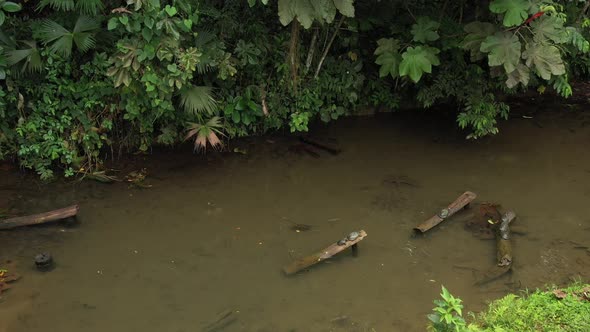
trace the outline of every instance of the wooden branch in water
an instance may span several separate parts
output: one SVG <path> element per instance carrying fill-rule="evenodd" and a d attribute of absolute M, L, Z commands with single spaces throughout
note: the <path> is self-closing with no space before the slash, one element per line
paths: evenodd
<path fill-rule="evenodd" d="M 441 210 L 438 214 L 430 218 L 414 228 L 414 229 L 423 233 L 429 230 L 434 227 L 460 210 L 465 207 L 474 200 L 477 196 L 474 192 L 467 191 L 460 196 L 446 208 Z"/>
<path fill-rule="evenodd" d="M 78 205 L 73 205 L 67 207 L 43 213 L 32 215 L 12 218 L 0 220 L 0 230 L 12 229 L 17 227 L 24 226 L 40 224 L 59 220 L 78 215 L 77 214 L 79 209 Z"/>
<path fill-rule="evenodd" d="M 368 235 L 364 230 L 360 230 L 357 237 L 349 240 L 350 236 L 344 239 L 332 244 L 326 248 L 308 256 L 299 259 L 284 267 L 283 268 L 283 272 L 287 275 L 291 275 L 327 259 L 337 254 L 350 247 L 355 245 L 362 240 Z"/>
<path fill-rule="evenodd" d="M 502 276 L 511 270 L 513 260 L 511 243 L 510 240 L 510 230 L 509 225 L 516 216 L 513 211 L 509 211 L 502 216 L 502 220 L 496 231 L 497 243 L 497 265 L 493 267 L 481 275 L 476 282 L 475 285 L 483 285 L 495 280 Z"/>

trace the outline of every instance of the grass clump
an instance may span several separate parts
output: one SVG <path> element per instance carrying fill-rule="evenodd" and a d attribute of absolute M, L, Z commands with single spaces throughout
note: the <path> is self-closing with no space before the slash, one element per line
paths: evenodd
<path fill-rule="evenodd" d="M 546 290 L 537 290 L 532 293 L 526 292 L 521 296 L 510 294 L 500 299 L 492 301 L 484 312 L 477 314 L 470 313 L 472 319 L 469 325 L 465 324 L 461 316 L 461 310 L 455 310 L 452 316 L 447 315 L 447 319 L 431 319 L 429 330 L 440 332 L 445 331 L 470 332 L 510 332 L 541 331 L 545 332 L 562 331 L 590 331 L 590 285 L 581 283 L 575 283 L 565 288 L 552 287 Z M 457 301 L 443 288 L 443 300 L 435 301 L 434 315 L 442 313 L 442 308 L 449 308 L 449 304 L 445 304 L 449 298 L 452 302 Z"/>

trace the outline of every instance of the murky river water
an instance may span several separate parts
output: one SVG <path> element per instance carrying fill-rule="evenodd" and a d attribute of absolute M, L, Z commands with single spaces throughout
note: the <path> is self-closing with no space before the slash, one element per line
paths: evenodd
<path fill-rule="evenodd" d="M 24 214 L 80 203 L 79 226 L 71 228 L 58 224 L 0 232 L 0 260 L 12 259 L 23 277 L 0 297 L 0 332 L 199 331 L 228 312 L 235 321 L 217 331 L 424 331 L 432 300 L 438 297 L 441 284 L 463 299 L 467 310 L 481 310 L 486 302 L 517 289 L 590 277 L 590 206 L 590 114 L 563 112 L 538 115 L 533 119 L 514 119 L 503 126 L 500 136 L 467 143 L 455 130 L 453 120 L 408 120 L 401 116 L 349 119 L 313 131 L 315 136 L 336 139 L 344 152 L 336 156 L 320 152 L 320 158 L 288 152 L 294 139 L 274 137 L 237 142 L 247 153 L 210 154 L 207 159 L 182 152 L 157 153 L 144 160 L 153 189 L 133 189 L 122 183 L 107 185 L 91 182 L 58 185 L 58 189 L 37 185 L 10 170 L 1 173 L 0 190 L 4 205 L 13 204 Z M 462 226 L 470 211 L 464 211 L 422 236 L 413 236 L 412 227 L 431 216 L 467 189 L 478 193 L 477 202 L 495 202 L 518 213 L 517 224 L 527 229 L 528 234 L 513 236 L 514 264 L 513 273 L 483 286 L 475 286 L 471 268 L 483 271 L 495 264 L 495 242 L 477 239 Z M 369 234 L 359 245 L 358 258 L 346 252 L 293 277 L 285 277 L 280 269 L 294 258 L 314 252 L 358 228 Z M 51 251 L 58 265 L 52 272 L 42 273 L 34 270 L 31 258 L 40 251 Z M 307 231 L 293 231 L 295 222 L 313 226 Z"/>

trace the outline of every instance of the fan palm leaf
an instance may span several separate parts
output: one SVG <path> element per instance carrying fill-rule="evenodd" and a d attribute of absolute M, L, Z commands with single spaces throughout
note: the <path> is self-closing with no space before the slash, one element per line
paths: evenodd
<path fill-rule="evenodd" d="M 215 116 L 204 123 L 188 123 L 188 131 L 185 140 L 187 140 L 194 137 L 194 150 L 206 152 L 207 146 L 211 145 L 212 148 L 217 149 L 223 148 L 223 143 L 219 137 L 224 135 L 221 130 L 223 126 L 221 122 L 221 117 Z"/>
<path fill-rule="evenodd" d="M 192 114 L 205 113 L 210 115 L 214 113 L 217 108 L 217 102 L 214 97 L 213 92 L 213 88 L 208 86 L 187 86 L 187 88 L 180 90 L 180 103 L 186 112 Z"/>
<path fill-rule="evenodd" d="M 102 0 L 78 0 L 76 3 L 76 8 L 80 13 L 90 15 L 96 15 L 105 8 L 105 5 L 104 5 Z"/>
<path fill-rule="evenodd" d="M 62 11 L 70 11 L 74 9 L 75 8 L 75 4 L 74 0 L 41 0 L 37 6 L 37 10 L 41 10 L 48 6 L 55 10 Z"/>
<path fill-rule="evenodd" d="M 70 57 L 74 43 L 81 52 L 85 52 L 94 47 L 95 43 L 94 33 L 98 30 L 100 26 L 97 21 L 86 16 L 80 16 L 76 22 L 73 31 L 70 31 L 55 21 L 48 19 L 43 20 L 39 28 L 38 33 L 39 37 L 45 45 L 49 45 L 51 51 L 62 55 L 66 57 Z"/>
<path fill-rule="evenodd" d="M 24 60 L 21 70 L 23 72 L 39 72 L 42 68 L 42 64 L 40 52 L 35 41 L 22 41 L 21 43 L 29 47 L 28 48 L 20 49 L 15 49 L 6 51 L 6 61 L 7 65 L 11 66 L 16 64 Z"/>

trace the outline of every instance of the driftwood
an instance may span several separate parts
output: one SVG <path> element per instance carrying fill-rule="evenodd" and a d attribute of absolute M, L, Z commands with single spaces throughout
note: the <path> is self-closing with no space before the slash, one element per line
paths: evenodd
<path fill-rule="evenodd" d="M 22 226 L 26 226 L 40 224 L 63 219 L 70 217 L 76 216 L 79 209 L 78 205 L 74 205 L 67 207 L 43 213 L 32 215 L 12 218 L 0 220 L 0 230 L 10 229 Z"/>
<path fill-rule="evenodd" d="M 327 259 L 350 247 L 353 247 L 353 253 L 356 253 L 356 245 L 368 235 L 364 230 L 360 230 L 358 236 L 354 239 L 350 240 L 346 238 L 330 245 L 326 248 L 311 255 L 299 259 L 284 267 L 283 268 L 283 272 L 287 275 L 291 275 Z"/>
<path fill-rule="evenodd" d="M 507 273 L 511 269 L 513 260 L 511 243 L 510 240 L 510 230 L 509 225 L 516 216 L 513 211 L 509 211 L 503 215 L 500 223 L 496 230 L 497 244 L 497 265 L 487 271 L 480 276 L 474 285 L 483 285 L 495 280 Z"/>
<path fill-rule="evenodd" d="M 423 233 L 429 230 L 434 227 L 460 210 L 465 207 L 474 200 L 477 196 L 474 192 L 467 191 L 460 196 L 446 208 L 442 209 L 438 214 L 430 218 L 414 228 L 414 229 Z"/>

